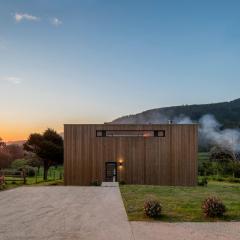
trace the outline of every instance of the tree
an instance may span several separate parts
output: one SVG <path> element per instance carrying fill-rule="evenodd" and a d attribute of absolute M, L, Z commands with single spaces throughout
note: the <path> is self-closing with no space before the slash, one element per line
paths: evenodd
<path fill-rule="evenodd" d="M 6 143 L 3 141 L 1 137 L 0 138 L 0 150 L 6 147 Z"/>
<path fill-rule="evenodd" d="M 22 146 L 15 144 L 9 144 L 11 145 L 7 145 L 6 147 L 11 156 L 11 160 L 13 161 L 14 160 L 19 159 L 24 157 L 24 153 L 23 146 Z"/>
<path fill-rule="evenodd" d="M 35 156 L 35 157 L 28 158 L 28 161 L 27 162 L 29 166 L 33 167 L 38 169 L 38 173 L 39 173 L 40 168 L 42 165 L 42 161 L 39 157 Z"/>
<path fill-rule="evenodd" d="M 234 160 L 232 152 L 229 151 L 229 150 L 222 148 L 218 147 L 214 146 L 216 147 L 212 147 L 210 151 L 210 160 L 212 161 L 216 161 L 222 163 L 229 163 L 227 162 L 232 161 Z"/>
<path fill-rule="evenodd" d="M 50 166 L 59 164 L 63 163 L 63 140 L 61 136 L 58 133 L 52 129 L 48 129 L 42 134 L 35 133 L 30 135 L 27 141 L 24 145 L 24 149 L 31 152 L 36 154 L 39 158 L 41 158 L 43 162 L 44 172 L 44 180 L 47 180 L 48 171 L 50 167 Z"/>
<path fill-rule="evenodd" d="M 7 152 L 3 151 L 0 151 L 0 169 L 3 168 L 8 168 L 10 166 L 11 162 L 10 157 L 11 159 L 11 155 Z"/>
<path fill-rule="evenodd" d="M 28 161 L 25 159 L 18 159 L 14 160 L 11 164 L 11 168 L 19 170 L 17 169 L 20 169 L 24 168 L 28 165 Z"/>
<path fill-rule="evenodd" d="M 6 144 L 2 139 L 1 137 L 0 139 L 0 168 L 5 168 L 9 167 L 10 163 L 10 160 L 11 156 L 7 149 L 7 145 Z"/>

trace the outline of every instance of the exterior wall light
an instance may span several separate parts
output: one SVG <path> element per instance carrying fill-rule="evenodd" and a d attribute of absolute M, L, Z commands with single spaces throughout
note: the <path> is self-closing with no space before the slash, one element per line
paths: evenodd
<path fill-rule="evenodd" d="M 123 160 L 119 160 L 118 164 L 120 171 L 123 167 Z"/>

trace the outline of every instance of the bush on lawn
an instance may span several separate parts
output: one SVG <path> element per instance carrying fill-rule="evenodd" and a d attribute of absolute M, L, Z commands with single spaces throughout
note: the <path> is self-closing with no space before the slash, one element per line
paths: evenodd
<path fill-rule="evenodd" d="M 228 181 L 232 183 L 240 183 L 240 178 L 237 178 L 231 177 L 227 179 L 229 180 Z"/>
<path fill-rule="evenodd" d="M 153 218 L 157 217 L 161 215 L 162 206 L 161 205 L 158 201 L 154 200 L 147 200 L 146 202 L 145 200 L 144 207 L 144 213 L 149 217 L 153 217 Z"/>
<path fill-rule="evenodd" d="M 217 176 L 215 180 L 221 182 L 225 181 L 226 179 L 223 177 L 218 176 L 218 178 Z"/>
<path fill-rule="evenodd" d="M 101 182 L 99 180 L 95 180 L 93 181 L 92 181 L 90 185 L 93 186 L 101 186 Z"/>
<path fill-rule="evenodd" d="M 6 188 L 6 184 L 1 184 L 0 187 L 0 191 L 3 190 L 7 189 Z"/>
<path fill-rule="evenodd" d="M 198 180 L 198 185 L 201 186 L 207 186 L 208 182 L 208 179 L 205 177 L 201 178 Z"/>
<path fill-rule="evenodd" d="M 30 166 L 26 166 L 25 169 L 26 173 L 28 177 L 34 177 L 35 175 L 35 169 L 34 168 Z"/>
<path fill-rule="evenodd" d="M 202 204 L 202 208 L 203 212 L 206 217 L 221 217 L 226 212 L 226 208 L 224 204 L 223 204 L 221 200 L 216 197 L 212 196 L 214 197 L 208 197 L 207 200 L 206 198 Z"/>

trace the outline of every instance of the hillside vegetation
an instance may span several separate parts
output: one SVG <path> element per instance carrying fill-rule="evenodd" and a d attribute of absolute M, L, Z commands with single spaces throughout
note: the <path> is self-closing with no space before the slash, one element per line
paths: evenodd
<path fill-rule="evenodd" d="M 228 102 L 214 103 L 210 104 L 188 105 L 176 106 L 160 108 L 148 110 L 138 114 L 125 116 L 116 119 L 111 123 L 140 123 L 138 124 L 145 123 L 160 123 L 167 122 L 168 118 L 172 120 L 177 117 L 186 116 L 190 117 L 192 120 L 197 122 L 202 116 L 206 114 L 210 114 L 214 115 L 217 120 L 222 124 L 224 128 L 240 128 L 240 98 L 233 101 Z"/>

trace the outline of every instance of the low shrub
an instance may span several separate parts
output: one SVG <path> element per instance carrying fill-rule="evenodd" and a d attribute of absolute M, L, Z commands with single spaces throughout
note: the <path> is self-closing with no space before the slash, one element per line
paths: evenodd
<path fill-rule="evenodd" d="M 207 186 L 208 182 L 208 179 L 205 177 L 201 178 L 198 180 L 198 186 Z"/>
<path fill-rule="evenodd" d="M 93 180 L 95 181 L 92 181 L 90 185 L 93 186 L 101 186 L 101 181 L 97 180 Z"/>
<path fill-rule="evenodd" d="M 209 197 L 203 201 L 202 205 L 202 209 L 205 216 L 208 217 L 221 217 L 226 212 L 226 208 L 224 204 L 223 204 L 221 200 L 216 197 L 212 196 L 214 197 Z"/>
<path fill-rule="evenodd" d="M 226 180 L 224 177 L 216 177 L 216 181 L 222 182 Z"/>
<path fill-rule="evenodd" d="M 240 183 L 240 178 L 236 178 L 232 177 L 227 179 L 229 180 L 227 181 L 234 183 Z"/>
<path fill-rule="evenodd" d="M 11 164 L 11 168 L 16 169 L 24 168 L 24 167 L 28 165 L 28 160 L 26 159 L 18 159 L 14 160 Z"/>
<path fill-rule="evenodd" d="M 227 181 L 227 178 L 226 178 L 222 176 L 218 176 L 214 175 L 212 176 L 208 176 L 208 179 L 215 181 L 224 182 L 222 181 Z"/>
<path fill-rule="evenodd" d="M 126 182 L 122 180 L 122 181 L 119 182 L 120 185 L 125 185 L 126 183 Z"/>
<path fill-rule="evenodd" d="M 144 212 L 146 216 L 151 217 L 153 218 L 158 217 L 161 215 L 162 206 L 161 205 L 158 201 L 154 200 L 147 200 L 146 202 L 145 200 L 144 207 Z"/>
<path fill-rule="evenodd" d="M 1 184 L 0 187 L 0 191 L 3 190 L 7 189 L 6 188 L 6 184 Z"/>
<path fill-rule="evenodd" d="M 35 169 L 34 168 L 30 166 L 26 166 L 25 169 L 26 173 L 28 177 L 34 177 L 35 175 Z"/>

